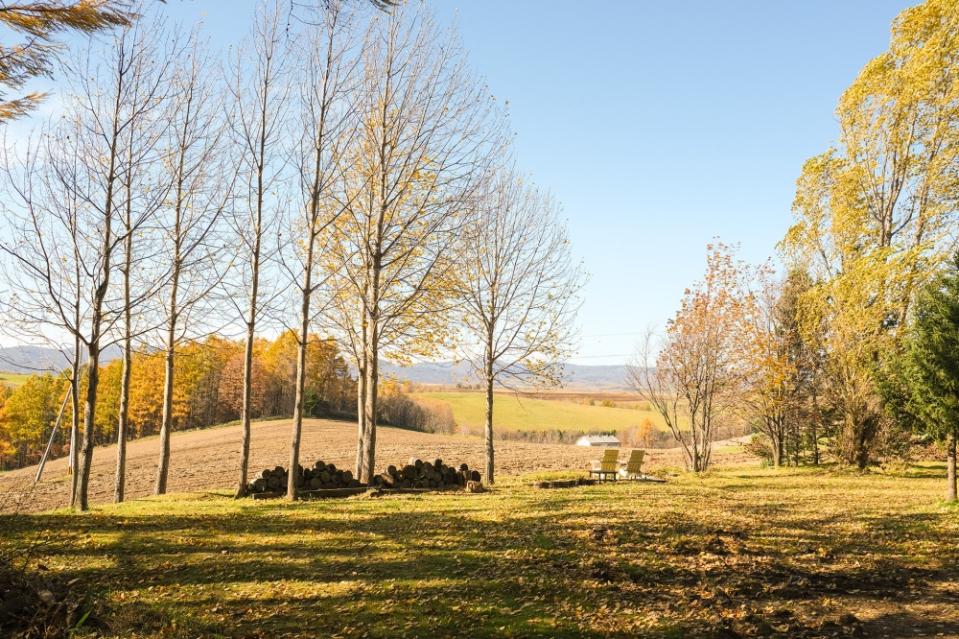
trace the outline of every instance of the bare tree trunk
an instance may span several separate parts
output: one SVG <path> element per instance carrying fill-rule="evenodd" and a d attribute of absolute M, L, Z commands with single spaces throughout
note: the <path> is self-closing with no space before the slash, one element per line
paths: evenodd
<path fill-rule="evenodd" d="M 128 332 L 124 340 L 124 350 L 123 355 L 119 414 L 117 436 L 117 459 L 115 485 L 115 504 L 124 501 L 125 484 L 126 443 L 128 436 L 128 425 L 130 384 L 132 367 L 132 350 L 130 337 Z"/>
<path fill-rule="evenodd" d="M 165 355 L 165 370 L 160 435 L 160 455 L 154 492 L 155 495 L 166 494 L 168 478 L 170 454 L 170 433 L 172 425 L 173 394 L 175 370 L 176 322 L 175 302 L 171 302 L 171 314 L 168 322 Z M 177 286 L 175 280 L 171 299 L 175 299 Z"/>
<path fill-rule="evenodd" d="M 493 336 L 492 331 L 488 331 L 487 336 L 485 370 L 486 392 L 486 410 L 485 433 L 486 463 L 486 479 L 489 484 L 494 484 L 494 453 L 493 430 L 493 414 L 494 404 L 493 387 L 494 383 L 493 368 Z"/>
<path fill-rule="evenodd" d="M 287 491 L 287 497 L 290 501 L 297 499 L 299 458 L 303 416 L 306 368 L 306 359 L 309 335 L 310 306 L 312 291 L 313 237 L 314 237 L 312 228 L 304 270 L 304 283 L 302 288 L 301 315 L 301 321 L 298 339 L 297 362 L 295 386 L 295 393 L 291 445 L 291 451 Z"/>
<path fill-rule="evenodd" d="M 366 433 L 365 407 L 366 399 L 366 366 L 364 361 L 358 368 L 357 391 L 357 444 L 355 470 L 355 475 L 358 479 L 362 477 L 363 462 L 365 458 L 365 445 L 364 445 Z"/>
<path fill-rule="evenodd" d="M 784 448 L 782 435 L 777 426 L 774 425 L 770 430 L 773 435 L 771 438 L 771 448 L 773 465 L 777 468 L 781 467 L 783 463 Z"/>
<path fill-rule="evenodd" d="M 111 227 L 112 194 L 113 184 L 112 178 L 108 185 L 105 211 L 109 212 L 104 217 L 102 260 L 101 267 L 101 280 L 95 290 L 91 319 L 91 339 L 88 344 L 87 385 L 84 409 L 84 425 L 82 455 L 79 460 L 79 482 L 77 488 L 77 508 L 82 511 L 89 510 L 88 491 L 95 436 L 95 422 L 99 377 L 99 364 L 101 332 L 103 317 L 103 306 L 109 286 L 110 260 L 112 238 Z M 111 176 L 114 169 L 111 163 Z"/>
<path fill-rule="evenodd" d="M 117 457 L 114 502 L 121 503 L 124 499 L 125 481 L 126 445 L 128 425 L 129 401 L 132 366 L 132 325 L 131 286 L 130 281 L 132 265 L 133 234 L 128 201 L 127 224 L 125 243 L 125 260 L 123 272 L 124 304 L 124 338 L 119 411 L 117 433 Z"/>
<path fill-rule="evenodd" d="M 870 420 L 873 418 L 866 416 L 861 423 L 857 423 L 854 432 L 854 439 L 855 443 L 854 454 L 854 461 L 857 467 L 860 471 L 864 471 L 868 466 L 870 458 L 870 443 L 872 426 Z"/>
<path fill-rule="evenodd" d="M 810 422 L 810 430 L 811 444 L 813 460 L 813 464 L 817 466 L 820 464 L 821 460 L 818 438 L 818 430 L 817 426 L 819 418 L 818 405 L 818 400 L 814 397 L 814 402 L 817 407 L 817 415 Z"/>
<path fill-rule="evenodd" d="M 244 363 L 243 392 L 241 414 L 242 430 L 241 453 L 240 467 L 236 497 L 244 497 L 247 491 L 250 443 L 251 435 L 252 370 L 259 283 L 259 265 L 261 234 L 258 227 L 254 240 L 251 280 L 250 301 L 245 344 Z M 262 199 L 262 190 L 258 196 Z M 262 201 L 257 205 L 262 208 Z"/>
<path fill-rule="evenodd" d="M 89 358 L 87 363 L 88 373 L 88 379 L 84 407 L 83 437 L 82 454 L 79 459 L 76 507 L 81 511 L 89 510 L 88 492 L 90 472 L 94 445 L 94 436 L 97 390 L 98 390 L 99 374 L 98 368 L 99 354 L 98 345 L 94 344 L 89 347 Z"/>
<path fill-rule="evenodd" d="M 952 503 L 959 501 L 959 495 L 957 495 L 957 436 L 959 436 L 959 427 L 953 427 L 949 435 L 947 443 L 947 501 Z"/>
<path fill-rule="evenodd" d="M 363 462 L 360 477 L 360 482 L 369 483 L 373 476 L 375 464 L 376 430 L 378 378 L 378 353 L 377 334 L 378 330 L 374 322 L 370 324 L 370 337 L 367 352 L 365 394 L 365 422 L 366 430 L 363 442 Z"/>
<path fill-rule="evenodd" d="M 95 287 L 93 296 L 90 322 L 91 330 L 88 346 L 88 360 L 87 365 L 88 377 L 84 413 L 83 454 L 80 459 L 78 493 L 76 507 L 83 511 L 89 510 L 88 491 L 93 451 L 95 443 L 95 420 L 99 378 L 99 360 L 101 344 L 104 302 L 108 293 L 112 266 L 111 259 L 114 238 L 112 232 L 114 193 L 116 174 L 117 144 L 117 125 L 115 120 L 109 155 L 109 168 L 102 225 L 100 280 Z"/>
<path fill-rule="evenodd" d="M 239 475 L 237 489 L 235 495 L 238 498 L 246 496 L 247 492 L 249 465 L 249 457 L 251 434 L 251 418 L 250 413 L 252 389 L 252 367 L 255 330 L 255 305 L 258 274 L 254 268 L 250 314 L 248 320 L 244 356 L 244 367 L 243 390 L 241 413 L 241 421 L 242 427 Z"/>
<path fill-rule="evenodd" d="M 71 392 L 71 428 L 69 462 L 71 474 L 70 491 L 70 507 L 75 508 L 77 504 L 78 482 L 78 451 L 80 414 L 79 416 L 80 404 L 79 394 L 80 390 L 80 338 L 74 337 L 74 353 L 72 365 Z"/>

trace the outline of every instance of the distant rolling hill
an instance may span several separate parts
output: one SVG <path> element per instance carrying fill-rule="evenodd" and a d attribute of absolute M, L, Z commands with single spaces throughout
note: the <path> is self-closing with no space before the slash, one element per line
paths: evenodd
<path fill-rule="evenodd" d="M 25 374 L 48 372 L 57 372 L 69 367 L 70 363 L 68 357 L 72 351 L 62 352 L 55 348 L 39 345 L 19 345 L 8 347 L 0 347 L 0 371 Z M 106 363 L 120 356 L 119 347 L 113 346 L 105 349 L 100 358 L 101 363 Z"/>
<path fill-rule="evenodd" d="M 69 366 L 69 362 L 66 356 L 58 350 L 44 346 L 28 345 L 17 346 L 0 348 L 0 370 L 15 373 L 27 374 L 31 373 L 59 371 Z"/>
<path fill-rule="evenodd" d="M 382 373 L 394 379 L 420 384 L 452 386 L 471 383 L 469 365 L 463 362 L 424 362 L 405 367 L 382 361 L 380 368 Z M 56 349 L 38 345 L 22 345 L 0 348 L 0 371 L 25 374 L 48 371 L 59 371 L 70 366 L 67 356 Z M 566 364 L 565 369 L 564 386 L 571 389 L 584 390 L 627 390 L 627 367 L 623 365 L 590 365 Z M 119 349 L 111 346 L 101 357 L 101 362 L 105 363 L 119 356 Z"/>
<path fill-rule="evenodd" d="M 395 379 L 419 384 L 442 385 L 473 384 L 477 380 L 471 379 L 469 366 L 465 363 L 443 362 L 425 362 L 403 367 L 384 362 L 381 366 L 381 371 Z M 565 364 L 564 387 L 572 389 L 587 390 L 625 390 L 629 388 L 627 380 L 627 367 L 623 365 L 591 365 Z"/>

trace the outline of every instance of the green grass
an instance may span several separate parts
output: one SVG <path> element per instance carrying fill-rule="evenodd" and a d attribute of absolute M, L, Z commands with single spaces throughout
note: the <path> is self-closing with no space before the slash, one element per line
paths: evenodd
<path fill-rule="evenodd" d="M 21 386 L 32 375 L 28 374 L 12 373 L 0 371 L 0 383 L 14 388 Z"/>
<path fill-rule="evenodd" d="M 494 421 L 498 431 L 515 430 L 536 431 L 554 429 L 565 430 L 612 431 L 638 426 L 647 417 L 662 429 L 662 419 L 652 411 L 626 408 L 595 406 L 569 401 L 519 397 L 511 393 L 496 393 L 494 403 Z M 478 392 L 449 392 L 438 391 L 417 393 L 413 396 L 446 403 L 450 406 L 457 424 L 464 425 L 472 429 L 481 429 L 485 423 L 485 394 Z"/>
<path fill-rule="evenodd" d="M 783 637 L 932 635 L 959 631 L 959 543 L 959 512 L 940 503 L 942 466 L 913 468 L 907 475 L 859 475 L 829 471 L 737 469 L 713 471 L 701 477 L 679 474 L 665 484 L 624 483 L 560 490 L 536 490 L 515 479 L 486 494 L 428 494 L 297 503 L 237 501 L 218 493 L 176 495 L 99 508 L 85 515 L 62 513 L 0 517 L 0 551 L 91 592 L 98 632 L 110 637 L 400 637 L 726 637 L 774 634 Z"/>

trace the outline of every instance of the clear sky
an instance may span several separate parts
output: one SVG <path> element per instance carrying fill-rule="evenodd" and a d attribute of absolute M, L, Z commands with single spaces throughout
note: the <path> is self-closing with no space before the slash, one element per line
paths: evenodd
<path fill-rule="evenodd" d="M 471 62 L 497 96 L 509 100 L 519 164 L 564 204 L 574 248 L 590 275 L 579 322 L 582 332 L 580 354 L 573 361 L 586 364 L 623 363 L 648 325 L 660 328 L 676 308 L 684 288 L 699 277 L 704 267 L 705 245 L 714 237 L 742 245 L 741 256 L 757 262 L 771 255 L 789 223 L 794 184 L 803 160 L 826 149 L 835 141 L 837 129 L 833 111 L 839 95 L 868 60 L 888 47 L 890 22 L 899 11 L 915 2 L 904 0 L 765 0 L 739 1 L 429 0 L 440 21 L 457 23 Z M 214 45 L 225 46 L 247 34 L 255 0 L 172 0 L 166 10 L 188 23 L 203 16 Z"/>
<path fill-rule="evenodd" d="M 790 222 L 794 183 L 804 160 L 833 144 L 838 130 L 833 112 L 839 95 L 869 59 L 887 48 L 891 21 L 900 10 L 916 3 L 903 0 L 694 1 L 435 0 L 438 15 L 450 20 L 457 12 L 465 47 L 496 93 L 510 100 L 520 162 L 563 203 L 570 222 L 572 241 L 591 275 L 581 315 L 582 337 L 579 363 L 621 363 L 649 324 L 660 327 L 675 310 L 685 287 L 697 279 L 704 268 L 705 245 L 715 236 L 741 244 L 744 258 L 759 261 L 770 255 Z"/>

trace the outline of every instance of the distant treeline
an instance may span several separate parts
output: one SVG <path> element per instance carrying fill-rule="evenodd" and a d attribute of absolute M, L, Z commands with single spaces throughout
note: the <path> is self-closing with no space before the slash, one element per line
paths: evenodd
<path fill-rule="evenodd" d="M 203 341 L 185 343 L 177 348 L 178 373 L 174 384 L 173 423 L 176 430 L 200 428 L 239 419 L 242 399 L 243 342 L 211 336 Z M 24 384 L 14 389 L 0 386 L 0 469 L 12 469 L 36 463 L 42 454 L 69 384 L 67 375 L 44 374 L 29 377 Z M 257 339 L 253 362 L 252 417 L 290 416 L 293 410 L 297 348 L 295 336 L 288 331 L 274 340 Z M 333 342 L 314 337 L 309 341 L 305 399 L 308 415 L 316 417 L 341 416 L 354 418 L 356 409 L 356 388 L 347 366 Z M 160 426 L 164 372 L 163 352 L 135 354 L 133 359 L 130 398 L 130 438 L 156 434 Z M 98 444 L 115 443 L 118 418 L 122 361 L 114 360 L 100 368 L 100 391 L 97 401 L 95 438 Z M 55 457 L 68 451 L 71 404 L 67 402 L 58 435 L 51 451 Z"/>

